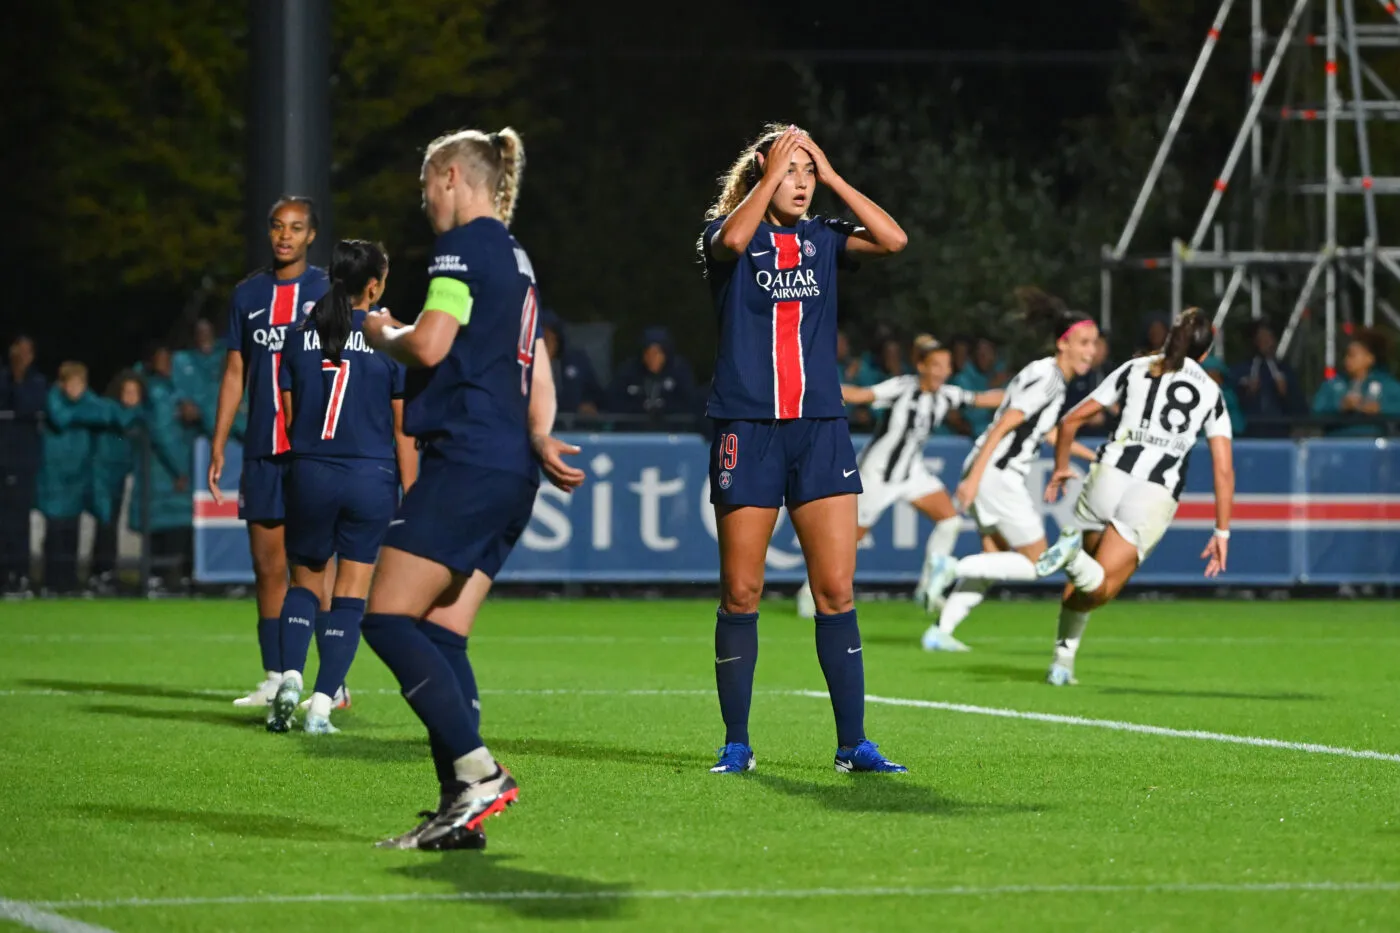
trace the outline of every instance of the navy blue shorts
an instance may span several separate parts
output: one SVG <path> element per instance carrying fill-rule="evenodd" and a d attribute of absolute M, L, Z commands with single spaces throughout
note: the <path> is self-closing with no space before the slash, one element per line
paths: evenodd
<path fill-rule="evenodd" d="M 419 477 L 402 501 L 383 544 L 427 559 L 467 576 L 478 570 L 493 580 L 530 520 L 539 483 L 513 472 L 450 461 L 426 447 L 421 453 Z"/>
<path fill-rule="evenodd" d="M 285 536 L 288 561 L 293 564 L 320 568 L 333 555 L 355 562 L 373 564 L 398 504 L 399 482 L 396 465 L 388 461 L 297 457 L 293 460 L 287 475 Z"/>
<path fill-rule="evenodd" d="M 248 522 L 280 523 L 285 520 L 284 482 L 291 460 L 287 454 L 268 457 L 244 460 L 240 479 L 238 518 Z"/>
<path fill-rule="evenodd" d="M 715 505 L 776 507 L 792 505 L 841 494 L 860 494 L 863 490 L 846 419 L 795 419 L 779 421 L 716 421 L 710 461 L 710 502 Z"/>

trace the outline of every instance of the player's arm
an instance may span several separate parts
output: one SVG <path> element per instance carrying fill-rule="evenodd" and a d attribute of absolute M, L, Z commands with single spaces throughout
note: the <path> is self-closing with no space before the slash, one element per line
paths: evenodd
<path fill-rule="evenodd" d="M 705 244 L 711 258 L 722 261 L 732 261 L 747 248 L 765 214 L 774 193 L 789 170 L 792 157 L 806 136 L 794 127 L 790 128 L 771 145 L 768 156 L 756 156 L 764 171 L 758 182 L 711 236 L 710 242 Z"/>
<path fill-rule="evenodd" d="M 825 154 L 810 137 L 804 135 L 799 147 L 810 151 L 816 166 L 818 180 L 828 186 L 854 213 L 860 226 L 847 237 L 846 251 L 868 258 L 876 258 L 900 252 L 907 246 L 908 237 L 904 230 L 886 211 L 847 182 L 835 172 Z"/>
<path fill-rule="evenodd" d="M 843 402 L 847 404 L 871 404 L 875 402 L 877 397 L 873 388 L 842 384 L 841 389 Z"/>
<path fill-rule="evenodd" d="M 1234 488 L 1234 474 L 1231 436 L 1226 435 L 1208 437 L 1208 443 L 1212 456 L 1215 509 L 1215 531 L 1201 556 L 1208 560 L 1205 577 L 1213 577 L 1225 571 L 1228 553 L 1229 528 L 1232 515 Z"/>
<path fill-rule="evenodd" d="M 245 378 L 244 360 L 241 351 L 231 349 L 226 353 L 224 370 L 219 391 L 214 428 L 211 440 L 210 461 L 207 477 L 208 488 L 216 503 L 222 504 L 223 498 L 219 485 L 225 461 L 225 448 L 243 397 Z"/>
<path fill-rule="evenodd" d="M 371 347 L 386 354 L 403 365 L 415 368 L 431 368 L 442 362 L 450 351 L 460 329 L 468 324 L 472 311 L 473 299 L 469 285 L 460 279 L 437 274 L 430 279 L 424 306 L 413 325 L 404 325 L 394 319 L 388 309 L 369 313 L 364 324 L 364 334 Z"/>
<path fill-rule="evenodd" d="M 562 456 L 581 453 L 581 449 L 551 435 L 557 413 L 557 397 L 546 342 L 541 338 L 536 340 L 529 409 L 527 418 L 532 447 L 541 467 L 552 484 L 567 493 L 581 485 L 585 477 L 583 471 L 566 463 Z"/>
<path fill-rule="evenodd" d="M 1000 406 L 1005 396 L 1004 388 L 972 393 L 971 407 L 987 409 L 994 409 Z"/>
<path fill-rule="evenodd" d="M 981 479 L 996 449 L 1006 434 L 1016 429 L 1025 421 L 1026 413 L 1017 408 L 1008 408 L 1004 414 L 988 429 L 978 454 L 956 491 L 955 496 L 964 509 L 970 506 L 976 496 Z"/>
<path fill-rule="evenodd" d="M 289 433 L 293 424 L 294 411 L 291 391 L 287 389 L 281 389 L 280 394 L 282 410 L 284 414 L 285 426 Z"/>
<path fill-rule="evenodd" d="M 395 455 L 402 489 L 406 493 L 416 481 L 419 463 L 419 459 L 415 439 L 404 432 L 404 403 L 402 398 L 394 398 L 392 402 L 395 442 Z"/>

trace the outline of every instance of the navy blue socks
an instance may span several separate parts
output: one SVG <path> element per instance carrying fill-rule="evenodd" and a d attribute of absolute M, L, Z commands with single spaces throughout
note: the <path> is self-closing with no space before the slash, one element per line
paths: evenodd
<path fill-rule="evenodd" d="M 316 619 L 320 609 L 320 599 L 312 590 L 302 587 L 291 587 L 288 591 L 283 604 L 280 622 L 280 649 L 281 667 L 277 670 L 303 672 L 306 666 L 307 658 L 314 633 Z"/>
<path fill-rule="evenodd" d="M 332 601 L 330 611 L 317 615 L 316 632 L 319 660 L 315 691 L 332 697 L 343 684 L 354 660 L 360 639 L 362 621 L 366 600 L 348 597 L 335 597 Z"/>
<path fill-rule="evenodd" d="M 474 673 L 467 652 L 467 638 L 444 627 L 428 621 L 422 621 L 420 628 L 452 668 L 470 712 L 474 731 L 480 733 L 480 704 L 479 693 Z"/>
<path fill-rule="evenodd" d="M 257 632 L 262 663 L 264 671 L 277 672 L 282 672 L 280 640 L 280 618 L 267 618 L 258 620 Z"/>
<path fill-rule="evenodd" d="M 757 621 L 759 613 L 727 614 L 722 609 L 717 612 L 715 634 L 715 664 L 716 684 L 722 717 L 726 728 L 725 743 L 749 744 L 748 727 L 758 649 Z"/>
<path fill-rule="evenodd" d="M 838 747 L 853 747 L 864 739 L 864 687 L 863 654 L 856 612 L 853 608 L 845 613 L 815 616 L 815 637 L 818 659 L 827 684 L 835 718 Z"/>
<path fill-rule="evenodd" d="M 394 674 L 400 685 L 403 696 L 432 735 L 438 738 L 453 761 L 485 745 L 474 725 L 474 718 L 452 667 L 434 643 L 419 627 L 417 618 L 405 615 L 369 614 L 364 617 L 361 628 L 364 640 Z"/>

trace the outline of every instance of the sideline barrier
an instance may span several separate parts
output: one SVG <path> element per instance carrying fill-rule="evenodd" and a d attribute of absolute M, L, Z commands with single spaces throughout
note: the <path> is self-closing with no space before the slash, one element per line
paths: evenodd
<path fill-rule="evenodd" d="M 717 576 L 714 518 L 708 503 L 708 442 L 693 434 L 565 434 L 584 451 L 576 460 L 588 471 L 588 483 L 571 496 L 543 484 L 530 524 L 500 578 L 504 582 L 714 582 Z M 1393 583 L 1400 579 L 1400 444 L 1383 439 L 1240 440 L 1235 443 L 1236 496 L 1228 572 L 1213 585 L 1263 585 Z M 1173 527 L 1134 579 L 1137 583 L 1169 585 L 1206 584 L 1200 555 L 1214 522 L 1210 456 L 1202 444 L 1191 459 L 1185 493 Z M 206 489 L 195 496 L 195 579 L 207 583 L 252 582 L 246 530 L 237 517 L 237 485 L 242 453 L 231 442 L 226 454 L 224 506 L 216 506 Z M 868 583 L 909 583 L 916 580 L 930 523 L 904 504 L 888 510 L 861 546 L 856 579 Z M 784 512 L 768 554 L 768 581 L 798 583 L 805 574 L 795 536 Z M 934 438 L 924 451 L 929 468 L 953 489 L 970 443 L 963 438 Z M 1072 515 L 1077 482 L 1061 502 L 1045 508 L 1049 540 Z M 1026 478 L 1037 502 L 1051 466 L 1047 447 Z M 981 547 L 969 521 L 958 541 L 958 554 L 972 553 Z M 199 442 L 193 476 L 207 474 L 208 444 Z"/>

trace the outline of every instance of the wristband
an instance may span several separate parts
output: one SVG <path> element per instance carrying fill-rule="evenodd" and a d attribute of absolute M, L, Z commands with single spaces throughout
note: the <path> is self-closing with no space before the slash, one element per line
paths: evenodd
<path fill-rule="evenodd" d="M 1214 536 L 1223 540 L 1227 540 L 1230 538 L 1230 534 L 1229 530 L 1216 528 L 1213 532 Z"/>

